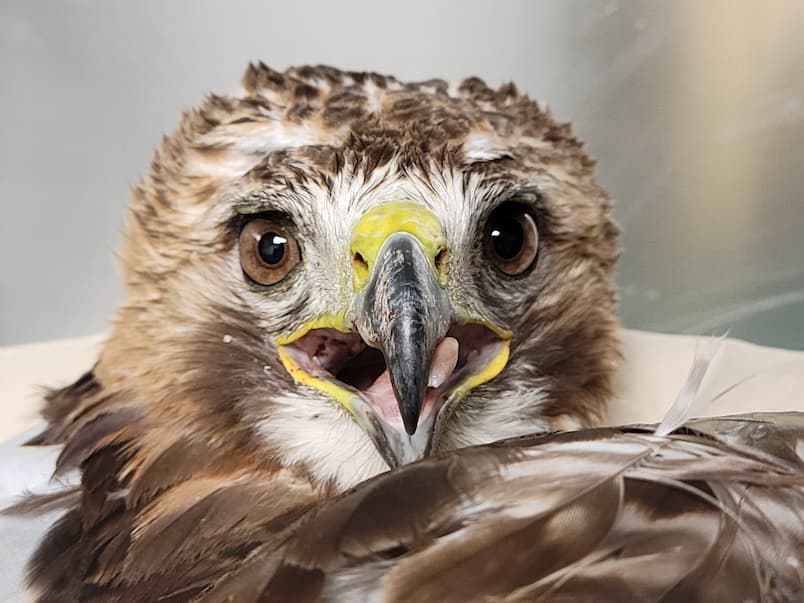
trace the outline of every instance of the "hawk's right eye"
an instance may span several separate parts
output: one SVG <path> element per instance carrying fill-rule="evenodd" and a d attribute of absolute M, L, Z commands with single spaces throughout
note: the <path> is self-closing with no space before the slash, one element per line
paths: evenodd
<path fill-rule="evenodd" d="M 240 259 L 242 268 L 251 279 L 262 285 L 272 285 L 281 281 L 299 262 L 301 258 L 299 247 L 295 239 L 283 228 L 270 220 L 259 218 L 255 218 L 246 224 L 242 230 L 239 237 Z"/>

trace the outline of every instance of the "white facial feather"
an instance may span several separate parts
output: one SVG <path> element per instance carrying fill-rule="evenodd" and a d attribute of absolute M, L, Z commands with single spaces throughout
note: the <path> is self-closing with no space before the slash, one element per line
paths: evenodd
<path fill-rule="evenodd" d="M 281 442 L 280 454 L 284 467 L 302 463 L 320 480 L 334 480 L 339 490 L 348 488 L 389 469 L 366 434 L 336 401 L 321 397 L 316 391 L 308 390 L 310 394 L 287 394 L 275 399 L 271 415 L 258 423 L 258 433 L 269 443 Z M 531 390 L 521 395 L 512 394 L 502 399 L 497 397 L 484 401 L 482 407 L 473 407 L 472 412 L 462 416 L 460 405 L 444 441 L 447 449 L 490 443 L 501 439 L 515 437 L 551 429 L 546 421 L 533 422 L 532 415 L 534 400 L 542 399 L 544 394 Z"/>
<path fill-rule="evenodd" d="M 193 170 L 200 175 L 234 181 L 240 178 L 259 163 L 272 152 L 314 145 L 329 145 L 341 142 L 341 133 L 334 131 L 316 127 L 307 122 L 295 124 L 277 117 L 268 117 L 257 125 L 247 130 L 224 126 L 220 126 L 207 136 L 201 137 L 198 144 L 211 147 L 224 144 L 228 151 L 224 158 L 217 156 L 209 158 L 202 154 L 197 157 Z"/>
<path fill-rule="evenodd" d="M 464 156 L 467 163 L 471 163 L 496 160 L 508 154 L 508 152 L 505 146 L 493 132 L 475 131 L 468 135 L 463 145 Z"/>
<path fill-rule="evenodd" d="M 545 400 L 544 392 L 529 385 L 522 384 L 521 388 L 517 388 L 517 381 L 509 383 L 511 389 L 503 396 L 488 397 L 481 404 L 471 405 L 471 410 L 462 413 L 461 403 L 469 406 L 468 402 L 460 402 L 450 423 L 449 430 L 444 435 L 444 445 L 450 449 L 489 443 L 502 439 L 520 436 L 552 429 L 548 420 L 533 420 L 533 408 Z"/>
<path fill-rule="evenodd" d="M 333 480 L 341 491 L 389 469 L 368 437 L 352 418 L 347 415 L 345 410 L 339 409 L 336 401 L 318 397 L 317 393 L 310 389 L 310 395 L 287 394 L 273 400 L 272 415 L 262 420 L 257 427 L 259 434 L 269 443 L 282 442 L 280 453 L 284 467 L 303 463 L 318 480 Z"/>

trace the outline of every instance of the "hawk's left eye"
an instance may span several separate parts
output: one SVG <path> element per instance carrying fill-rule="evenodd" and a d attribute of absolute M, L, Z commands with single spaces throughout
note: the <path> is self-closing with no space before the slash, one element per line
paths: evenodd
<path fill-rule="evenodd" d="M 286 230 L 269 220 L 260 218 L 256 218 L 247 223 L 241 232 L 239 240 L 241 266 L 248 276 L 258 283 L 265 285 L 274 285 L 283 279 L 301 259 L 298 245 L 295 240 Z"/>
<path fill-rule="evenodd" d="M 539 238 L 536 224 L 534 219 L 526 208 L 516 203 L 503 203 L 490 215 L 485 228 L 485 243 L 487 254 L 500 271 L 510 276 L 520 275 L 533 265 L 537 255 Z"/>

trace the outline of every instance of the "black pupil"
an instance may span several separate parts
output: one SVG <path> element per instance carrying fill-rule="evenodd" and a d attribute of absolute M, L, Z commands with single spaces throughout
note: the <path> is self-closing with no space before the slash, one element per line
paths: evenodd
<path fill-rule="evenodd" d="M 258 244 L 259 253 L 261 258 L 266 264 L 273 265 L 279 264 L 282 260 L 285 254 L 285 249 L 287 242 L 286 238 L 274 232 L 268 232 L 261 237 Z"/>
<path fill-rule="evenodd" d="M 522 249 L 524 242 L 524 232 L 522 226 L 519 221 L 512 217 L 502 216 L 495 219 L 491 222 L 489 233 L 492 248 L 495 254 L 500 258 L 504 260 L 510 260 L 516 257 Z"/>

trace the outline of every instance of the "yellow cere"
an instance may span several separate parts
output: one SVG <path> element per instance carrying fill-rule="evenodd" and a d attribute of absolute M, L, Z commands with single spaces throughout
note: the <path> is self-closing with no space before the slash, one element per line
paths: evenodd
<path fill-rule="evenodd" d="M 381 247 L 388 237 L 396 233 L 405 232 L 414 236 L 424 248 L 427 257 L 435 269 L 435 258 L 446 246 L 446 238 L 442 227 L 437 217 L 422 204 L 411 201 L 393 201 L 371 208 L 360 219 L 354 229 L 350 248 L 353 258 L 359 253 L 367 265 L 355 262 L 354 279 L 355 289 L 359 290 L 366 286 Z"/>

